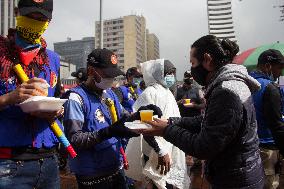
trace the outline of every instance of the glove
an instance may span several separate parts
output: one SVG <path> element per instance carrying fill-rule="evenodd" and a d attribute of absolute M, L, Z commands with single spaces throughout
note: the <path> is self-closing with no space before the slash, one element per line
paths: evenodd
<path fill-rule="evenodd" d="M 126 120 L 126 122 L 132 122 L 136 120 L 140 120 L 140 113 L 139 111 L 142 110 L 151 110 L 155 111 L 153 113 L 153 115 L 158 115 L 159 119 L 160 117 L 161 119 L 162 113 L 161 109 L 158 106 L 151 104 L 146 106 L 141 106 L 138 110 L 137 112 L 136 112 L 129 116 Z"/>
<path fill-rule="evenodd" d="M 138 109 L 137 113 L 138 112 L 141 110 L 153 110 L 153 112 L 154 110 L 153 115 L 157 115 L 160 119 L 163 114 L 160 108 L 157 106 L 153 104 L 151 104 L 146 106 L 142 106 Z M 140 113 L 139 115 L 139 120 L 140 118 Z"/>
<path fill-rule="evenodd" d="M 97 135 L 100 141 L 102 141 L 113 137 L 126 138 L 137 137 L 140 135 L 132 131 L 128 128 L 124 126 L 124 123 L 127 121 L 128 117 L 129 116 L 125 116 L 123 117 L 115 123 L 108 127 L 101 129 L 97 132 Z"/>

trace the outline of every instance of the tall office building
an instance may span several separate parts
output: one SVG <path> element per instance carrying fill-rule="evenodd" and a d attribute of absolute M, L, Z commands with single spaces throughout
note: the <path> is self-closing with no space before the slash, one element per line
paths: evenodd
<path fill-rule="evenodd" d="M 14 9 L 17 5 L 18 0 L 1 0 L 0 3 L 0 22 L 1 20 L 0 27 L 0 35 L 6 36 L 8 33 L 8 29 L 10 28 L 14 28 L 15 26 L 15 22 Z"/>
<path fill-rule="evenodd" d="M 149 33 L 148 29 L 147 32 L 147 60 L 153 60 L 158 59 L 160 58 L 159 45 L 159 40 L 157 36 L 153 33 Z"/>
<path fill-rule="evenodd" d="M 231 0 L 207 0 L 208 23 L 209 34 L 214 35 L 221 39 L 226 38 L 228 38 L 233 41 L 237 41 L 234 29 L 232 11 L 232 7 Z"/>
<path fill-rule="evenodd" d="M 56 52 L 65 59 L 69 62 L 76 65 L 78 69 L 79 68 L 82 67 L 86 67 L 86 63 L 88 54 L 90 54 L 93 49 L 94 51 L 95 45 L 95 38 L 93 37 L 86 37 L 81 40 L 73 40 L 72 42 L 71 38 L 67 38 L 67 41 L 63 42 L 58 42 L 54 43 L 54 51 Z"/>
<path fill-rule="evenodd" d="M 146 19 L 142 16 L 130 15 L 114 19 L 106 20 L 104 22 L 103 36 L 103 40 L 104 48 L 110 49 L 117 54 L 119 62 L 118 66 L 121 70 L 125 71 L 131 67 L 140 67 L 139 63 L 145 62 L 147 59 L 147 44 L 146 23 Z M 98 48 L 100 43 L 99 44 L 100 34 L 100 23 L 98 20 L 96 23 L 96 31 L 95 35 L 96 39 L 96 48 Z M 159 42 L 156 40 L 157 44 Z"/>

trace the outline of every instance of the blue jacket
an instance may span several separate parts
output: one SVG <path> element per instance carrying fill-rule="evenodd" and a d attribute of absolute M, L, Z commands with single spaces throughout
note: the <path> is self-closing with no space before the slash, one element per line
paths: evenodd
<path fill-rule="evenodd" d="M 23 113 L 21 109 L 17 106 L 10 106 L 0 111 L 0 147 L 17 147 L 26 146 L 39 148 L 44 147 L 52 147 L 58 143 L 57 139 L 50 129 L 48 122 L 42 119 L 31 117 L 29 114 Z M 45 65 L 42 70 L 40 70 L 38 77 L 46 80 L 51 86 L 48 90 L 48 96 L 53 98 L 55 91 L 56 87 L 54 81 L 56 81 L 59 76 L 60 60 L 58 55 L 52 51 L 46 49 L 49 60 L 49 65 Z M 15 74 L 8 79 L 0 78 L 0 95 L 3 95 L 15 90 L 16 86 Z M 0 61 L 0 71 L 3 66 Z"/>
<path fill-rule="evenodd" d="M 263 116 L 263 95 L 268 84 L 272 83 L 271 79 L 269 77 L 262 73 L 256 71 L 249 74 L 258 81 L 261 85 L 261 89 L 257 92 L 253 94 L 254 106 L 255 106 L 256 116 L 258 127 L 258 133 L 259 139 L 261 144 L 265 144 L 272 145 L 274 144 L 274 140 L 271 132 Z"/>
<path fill-rule="evenodd" d="M 94 147 L 90 149 L 82 149 L 78 148 L 76 149 L 78 156 L 74 159 L 70 159 L 70 166 L 71 170 L 77 174 L 82 175 L 91 175 L 93 176 L 111 172 L 113 170 L 117 170 L 122 164 L 122 157 L 119 150 L 120 146 L 120 142 L 115 138 L 111 138 L 93 146 Z M 69 91 L 77 94 L 81 97 L 83 106 L 84 120 L 82 131 L 85 132 L 95 132 L 99 130 L 107 127 L 112 124 L 111 116 L 109 112 L 108 107 L 103 103 L 98 98 L 95 94 L 89 92 L 85 87 L 81 86 L 77 86 Z M 107 90 L 106 98 L 110 98 L 114 101 L 117 110 L 118 116 L 120 116 L 121 108 L 118 100 L 116 96 L 111 90 Z M 68 120 L 70 118 L 66 117 L 64 119 Z"/>
<path fill-rule="evenodd" d="M 120 86 L 120 89 L 122 93 L 123 97 L 122 103 L 121 103 L 125 110 L 126 110 L 130 113 L 134 112 L 133 111 L 133 104 L 134 104 L 136 99 L 134 99 L 133 95 L 132 95 L 130 90 L 129 87 L 125 86 Z M 135 93 L 139 96 L 142 92 L 142 90 L 138 88 L 136 90 L 135 88 Z"/>

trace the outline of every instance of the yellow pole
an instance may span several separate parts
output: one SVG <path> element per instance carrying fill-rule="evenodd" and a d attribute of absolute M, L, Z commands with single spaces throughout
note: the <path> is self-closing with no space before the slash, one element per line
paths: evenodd
<path fill-rule="evenodd" d="M 68 152 L 71 157 L 74 158 L 77 156 L 77 153 L 76 153 L 71 145 L 63 133 L 59 126 L 56 122 L 57 121 L 52 121 L 51 124 L 51 129 L 58 139 L 64 146 Z M 20 78 L 21 82 L 27 82 L 29 79 L 25 72 L 20 64 L 18 64 L 13 67 L 13 68 L 19 78 Z"/>
<path fill-rule="evenodd" d="M 111 116 L 112 120 L 112 124 L 113 123 L 117 122 L 118 119 L 117 114 L 114 103 L 114 101 L 109 98 L 108 97 L 105 101 L 107 106 L 108 106 Z"/>
<path fill-rule="evenodd" d="M 24 71 L 21 65 L 19 64 L 18 64 L 13 67 L 13 68 L 17 75 L 20 79 L 22 83 L 27 82 L 29 79 L 25 72 Z"/>

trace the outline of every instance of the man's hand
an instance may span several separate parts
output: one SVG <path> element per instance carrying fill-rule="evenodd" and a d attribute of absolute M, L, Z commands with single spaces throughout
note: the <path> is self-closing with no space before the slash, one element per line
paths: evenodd
<path fill-rule="evenodd" d="M 170 158 L 168 154 L 165 155 L 160 157 L 158 157 L 158 164 L 156 169 L 159 170 L 160 168 L 160 174 L 162 174 L 166 175 L 170 170 L 171 162 Z"/>
<path fill-rule="evenodd" d="M 33 78 L 17 87 L 16 90 L 13 91 L 7 94 L 7 105 L 12 105 L 20 103 L 33 96 L 42 96 L 44 92 L 40 86 L 37 84 L 41 83 L 46 84 L 46 81 L 43 79 L 37 78 Z"/>
<path fill-rule="evenodd" d="M 61 109 L 55 112 L 34 112 L 30 113 L 32 116 L 40 118 L 45 119 L 51 122 L 58 118 L 59 117 L 61 117 L 62 116 L 64 112 L 64 108 L 62 107 Z"/>
<path fill-rule="evenodd" d="M 152 126 L 152 128 L 146 129 L 141 129 L 137 130 L 137 133 L 140 133 L 144 135 L 155 136 L 163 136 L 165 128 L 168 126 L 168 121 L 167 119 L 163 119 L 153 118 L 154 121 L 143 121 L 146 123 Z"/>
<path fill-rule="evenodd" d="M 124 124 L 128 118 L 126 115 L 125 117 L 123 117 L 113 124 L 108 127 L 101 129 L 98 132 L 98 137 L 100 140 L 101 141 L 114 137 L 124 138 L 137 137 L 140 135 L 136 133 L 128 128 L 124 126 Z"/>

